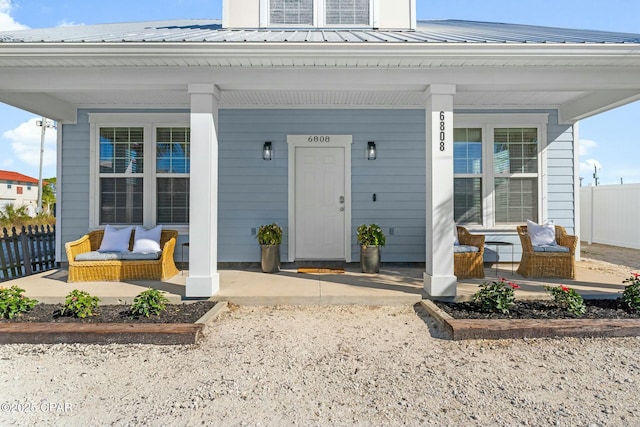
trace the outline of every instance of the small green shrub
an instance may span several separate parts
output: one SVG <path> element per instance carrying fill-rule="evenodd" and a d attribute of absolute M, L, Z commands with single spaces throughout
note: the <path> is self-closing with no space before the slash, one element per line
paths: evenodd
<path fill-rule="evenodd" d="M 278 245 L 282 243 L 282 228 L 275 223 L 272 224 L 260 226 L 257 235 L 258 240 L 260 245 Z"/>
<path fill-rule="evenodd" d="M 134 300 L 130 310 L 132 315 L 142 315 L 146 317 L 150 317 L 150 314 L 158 315 L 166 309 L 166 304 L 170 301 L 164 296 L 164 292 L 151 288 L 142 292 L 134 298 Z"/>
<path fill-rule="evenodd" d="M 361 224 L 357 229 L 357 240 L 361 246 L 384 246 L 386 243 L 386 238 L 380 226 L 376 224 L 369 224 L 371 225 Z"/>
<path fill-rule="evenodd" d="M 550 292 L 555 302 L 558 306 L 579 317 L 586 313 L 586 307 L 583 298 L 573 289 L 565 285 L 562 285 L 555 287 L 545 285 L 544 288 L 549 292 Z"/>
<path fill-rule="evenodd" d="M 87 291 L 81 291 L 76 289 L 70 292 L 66 297 L 65 302 L 61 311 L 61 315 L 69 315 L 80 318 L 85 318 L 89 316 L 93 316 L 100 300 L 97 296 L 91 296 Z"/>
<path fill-rule="evenodd" d="M 509 308 L 515 301 L 515 294 L 514 290 L 520 288 L 516 283 L 508 281 L 504 278 L 500 278 L 500 281 L 495 281 L 490 284 L 486 282 L 480 285 L 480 290 L 471 297 L 473 301 L 482 312 L 500 312 L 504 314 L 509 314 Z"/>
<path fill-rule="evenodd" d="M 32 309 L 38 302 L 37 300 L 28 298 L 23 295 L 24 290 L 14 285 L 9 288 L 0 287 L 0 316 L 4 318 L 11 319 L 19 315 Z"/>
<path fill-rule="evenodd" d="M 634 272 L 630 278 L 623 280 L 623 283 L 631 283 L 625 287 L 622 296 L 622 300 L 629 309 L 633 311 L 640 311 L 640 274 Z"/>

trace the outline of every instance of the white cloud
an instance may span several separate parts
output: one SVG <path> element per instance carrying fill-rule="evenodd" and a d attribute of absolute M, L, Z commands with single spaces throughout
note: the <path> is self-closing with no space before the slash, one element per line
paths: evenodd
<path fill-rule="evenodd" d="M 597 148 L 599 146 L 598 145 L 595 141 L 587 139 L 580 139 L 579 144 L 579 155 L 581 156 L 588 155 L 591 149 Z"/>
<path fill-rule="evenodd" d="M 58 26 L 58 27 L 62 27 L 79 26 L 83 26 L 86 24 L 82 23 L 76 23 L 72 21 L 62 21 Z"/>
<path fill-rule="evenodd" d="M 11 16 L 11 14 L 13 7 L 13 0 L 0 0 L 0 30 L 6 31 L 15 30 L 27 29 L 29 27 L 18 22 Z"/>
<path fill-rule="evenodd" d="M 33 118 L 23 123 L 14 129 L 4 132 L 2 136 L 10 142 L 14 154 L 18 159 L 31 166 L 38 166 L 40 161 L 41 132 L 42 128 L 36 125 L 37 118 Z M 56 159 L 56 130 L 52 128 L 46 128 L 43 161 L 43 166 L 55 165 Z"/>

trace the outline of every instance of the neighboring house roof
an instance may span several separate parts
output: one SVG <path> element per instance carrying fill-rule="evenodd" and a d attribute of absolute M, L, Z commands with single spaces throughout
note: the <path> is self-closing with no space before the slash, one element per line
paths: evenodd
<path fill-rule="evenodd" d="M 17 184 L 20 183 L 34 184 L 38 184 L 38 180 L 20 173 L 10 171 L 0 170 L 0 181 L 10 181 Z"/>
<path fill-rule="evenodd" d="M 245 42 L 262 43 L 293 42 L 326 43 L 362 42 L 383 43 L 532 43 L 557 44 L 640 44 L 640 34 L 557 28 L 527 25 L 451 20 L 418 21 L 417 31 L 396 31 L 365 29 L 334 29 L 326 28 L 304 29 L 222 29 L 220 20 L 168 20 L 145 22 L 122 23 L 10 31 L 0 32 L 0 43 L 38 43 L 43 42 L 76 43 L 161 42 Z"/>

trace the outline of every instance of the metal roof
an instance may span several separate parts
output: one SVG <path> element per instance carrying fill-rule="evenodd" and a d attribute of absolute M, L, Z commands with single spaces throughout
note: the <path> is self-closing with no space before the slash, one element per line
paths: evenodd
<path fill-rule="evenodd" d="M 325 28 L 305 29 L 223 29 L 220 20 L 168 20 L 160 21 L 106 24 L 9 31 L 0 31 L 0 43 L 133 43 L 146 42 L 169 43 L 192 42 L 223 43 L 367 43 L 433 43 L 548 44 L 640 44 L 640 34 L 545 27 L 528 25 L 452 20 L 418 21 L 417 30 L 332 29 Z"/>

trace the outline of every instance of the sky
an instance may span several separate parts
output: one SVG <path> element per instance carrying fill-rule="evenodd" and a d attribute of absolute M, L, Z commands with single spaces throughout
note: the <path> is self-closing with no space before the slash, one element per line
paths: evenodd
<path fill-rule="evenodd" d="M 640 1 L 633 0 L 433 0 L 417 0 L 417 19 L 456 19 L 623 32 L 640 34 Z M 0 31 L 7 30 L 118 22 L 189 18 L 221 18 L 222 0 L 110 0 L 106 1 L 66 0 L 0 0 Z M 633 129 L 640 131 L 640 101 L 580 121 L 580 175 L 583 179 L 583 185 L 592 185 L 595 164 L 599 185 L 640 183 L 640 168 L 636 162 L 640 155 L 640 144 Z M 0 103 L 0 169 L 16 171 L 37 179 L 39 172 L 41 129 L 35 122 L 41 119 L 32 114 Z M 45 135 L 43 177 L 55 177 L 56 145 L 55 129 L 47 128 Z"/>

